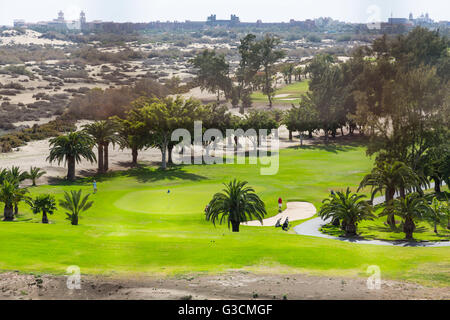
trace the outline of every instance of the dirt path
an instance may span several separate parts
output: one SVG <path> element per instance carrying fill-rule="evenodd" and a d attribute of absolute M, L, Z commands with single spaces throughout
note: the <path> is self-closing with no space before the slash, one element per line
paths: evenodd
<path fill-rule="evenodd" d="M 66 283 L 67 279 L 63 275 L 59 277 L 44 275 L 38 277 L 33 275 L 25 275 L 13 272 L 0 274 L 0 299 L 16 300 L 21 299 L 116 299 L 149 300 L 160 299 L 169 300 L 192 299 L 196 300 L 211 299 L 287 299 L 291 300 L 332 299 L 450 299 L 450 288 L 430 288 L 411 283 L 392 281 L 382 281 L 380 290 L 368 289 L 366 278 L 353 278 L 312 276 L 301 274 L 255 274 L 242 271 L 231 271 L 225 274 L 217 275 L 191 275 L 174 278 L 164 278 L 160 279 L 142 278 L 116 279 L 105 277 L 81 276 L 81 290 L 68 290 Z"/>
<path fill-rule="evenodd" d="M 310 203 L 306 202 L 290 202 L 286 203 L 287 209 L 277 215 L 263 220 L 263 224 L 256 220 L 247 222 L 241 224 L 249 226 L 275 226 L 277 221 L 281 218 L 281 225 L 288 217 L 290 222 L 300 220 L 307 219 L 314 216 L 316 213 L 316 209 L 314 205 Z"/>

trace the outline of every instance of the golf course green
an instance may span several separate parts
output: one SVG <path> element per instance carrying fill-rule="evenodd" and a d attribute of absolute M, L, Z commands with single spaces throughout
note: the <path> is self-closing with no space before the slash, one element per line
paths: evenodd
<path fill-rule="evenodd" d="M 215 227 L 204 219 L 204 209 L 214 193 L 221 191 L 224 183 L 236 178 L 248 181 L 265 203 L 270 217 L 278 213 L 277 198 L 282 197 L 284 201 L 308 201 L 318 207 L 330 189 L 339 190 L 349 186 L 355 191 L 362 178 L 372 167 L 373 159 L 366 157 L 364 148 L 352 145 L 292 148 L 280 151 L 280 168 L 278 174 L 271 176 L 260 175 L 259 166 L 247 164 L 197 165 L 171 167 L 165 171 L 152 167 L 141 167 L 97 177 L 98 193 L 90 195 L 95 205 L 82 215 L 78 226 L 72 226 L 61 209 L 49 216 L 50 224 L 40 224 L 41 215 L 33 215 L 27 205 L 21 204 L 19 218 L 14 222 L 0 222 L 1 245 L 0 250 L 0 269 L 34 273 L 64 274 L 69 265 L 78 265 L 83 274 L 98 274 L 119 275 L 130 274 L 153 275 L 173 275 L 199 273 L 215 273 L 238 268 L 251 271 L 290 272 L 305 272 L 313 274 L 348 276 L 365 275 L 368 265 L 380 266 L 383 278 L 412 280 L 438 286 L 450 284 L 450 248 L 424 248 L 371 246 L 297 235 L 292 231 L 284 232 L 279 228 L 242 226 L 239 233 L 233 233 L 224 225 Z M 83 189 L 84 192 L 92 192 L 92 178 L 83 178 L 72 184 L 62 181 L 56 184 L 29 188 L 31 195 L 50 193 L 59 199 L 65 191 Z"/>

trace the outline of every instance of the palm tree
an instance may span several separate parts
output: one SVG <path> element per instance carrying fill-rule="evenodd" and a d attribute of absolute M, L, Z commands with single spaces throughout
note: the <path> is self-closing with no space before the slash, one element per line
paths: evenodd
<path fill-rule="evenodd" d="M 15 166 L 12 166 L 11 168 L 6 171 L 6 179 L 10 182 L 14 184 L 15 184 L 16 188 L 20 188 L 20 184 L 25 180 L 28 179 L 28 173 L 24 171 L 22 171 L 19 167 Z M 19 196 L 14 204 L 14 214 L 18 216 L 18 203 L 24 199 L 21 198 Z"/>
<path fill-rule="evenodd" d="M 20 201 L 24 199 L 27 192 L 27 190 L 18 188 L 16 184 L 5 179 L 0 187 L 0 202 L 4 202 L 4 221 L 14 221 L 14 205 L 19 203 Z"/>
<path fill-rule="evenodd" d="M 331 195 L 331 197 L 322 201 L 323 204 L 319 212 L 319 216 L 325 219 L 331 218 L 334 219 L 342 220 L 342 223 L 345 228 L 346 236 L 355 236 L 357 231 L 357 223 L 362 220 L 366 219 L 371 220 L 376 217 L 373 214 L 373 208 L 368 201 L 360 200 L 366 196 L 353 193 L 347 188 L 346 192 L 337 192 Z"/>
<path fill-rule="evenodd" d="M 28 173 L 28 179 L 32 180 L 32 186 L 36 186 L 36 180 L 46 174 L 46 171 L 44 171 L 40 168 L 31 166 L 30 169 L 30 171 Z"/>
<path fill-rule="evenodd" d="M 69 192 L 71 193 L 65 192 L 64 195 L 64 200 L 59 200 L 59 205 L 63 208 L 67 210 L 66 214 L 68 220 L 70 220 L 72 225 L 78 225 L 79 214 L 87 210 L 93 205 L 93 201 L 88 201 L 90 194 L 88 194 L 83 197 L 81 188 L 78 192 L 73 190 Z"/>
<path fill-rule="evenodd" d="M 25 180 L 28 179 L 28 173 L 24 171 L 21 170 L 20 167 L 14 166 L 12 166 L 11 169 L 7 170 L 7 179 L 19 185 L 21 183 Z"/>
<path fill-rule="evenodd" d="M 34 214 L 38 214 L 38 213 L 42 212 L 42 223 L 44 224 L 48 224 L 48 219 L 47 214 L 53 214 L 56 209 L 56 202 L 53 196 L 49 195 L 40 195 L 33 199 L 27 199 L 27 202 L 30 206 Z"/>
<path fill-rule="evenodd" d="M 398 161 L 380 161 L 372 170 L 370 174 L 366 175 L 361 182 L 358 191 L 368 186 L 371 186 L 371 202 L 379 191 L 381 194 L 384 190 L 385 196 L 385 202 L 386 206 L 392 206 L 395 194 L 397 191 L 401 197 L 404 197 L 406 192 L 410 192 L 414 189 L 420 189 L 421 184 L 425 183 L 411 168 L 402 162 Z M 387 222 L 391 227 L 395 227 L 395 215 L 393 210 L 387 210 L 391 213 L 388 216 Z"/>
<path fill-rule="evenodd" d="M 58 161 L 58 165 L 64 160 L 68 165 L 68 170 L 67 179 L 71 181 L 75 180 L 75 164 L 80 162 L 83 157 L 92 163 L 97 160 L 92 150 L 94 142 L 90 136 L 84 132 L 79 131 L 77 132 L 72 132 L 66 135 L 59 136 L 50 140 L 50 154 L 47 159 L 49 162 Z"/>
<path fill-rule="evenodd" d="M 403 198 L 399 198 L 394 200 L 394 204 L 393 208 L 398 215 L 404 219 L 403 230 L 405 234 L 405 238 L 409 240 L 413 240 L 413 233 L 416 227 L 414 220 L 431 216 L 431 209 L 427 203 L 426 199 L 422 197 L 422 195 L 416 192 L 407 195 Z"/>
<path fill-rule="evenodd" d="M 216 193 L 208 205 L 205 215 L 207 221 L 212 221 L 214 225 L 215 225 L 217 219 L 221 225 L 226 218 L 228 221 L 228 229 L 231 223 L 233 233 L 234 232 L 239 232 L 240 223 L 255 219 L 259 220 L 262 223 L 263 216 L 267 215 L 264 202 L 254 193 L 254 189 L 246 186 L 248 182 L 244 181 L 239 181 L 235 180 L 224 185 L 226 186 L 222 193 Z"/>
<path fill-rule="evenodd" d="M 114 144 L 119 142 L 119 137 L 117 133 L 118 128 L 114 121 L 102 121 L 98 121 L 84 126 L 84 131 L 90 135 L 94 140 L 97 146 L 98 152 L 98 172 L 100 173 L 107 172 L 109 168 L 109 144 Z"/>
<path fill-rule="evenodd" d="M 7 170 L 5 169 L 1 169 L 0 172 L 0 184 L 2 184 L 4 180 L 8 179 L 7 178 Z"/>

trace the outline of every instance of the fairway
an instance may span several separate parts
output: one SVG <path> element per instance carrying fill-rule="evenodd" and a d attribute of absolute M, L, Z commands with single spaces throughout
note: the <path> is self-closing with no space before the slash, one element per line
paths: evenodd
<path fill-rule="evenodd" d="M 169 275 L 201 272 L 216 273 L 239 268 L 253 271 L 290 272 L 304 272 L 316 274 L 353 276 L 364 275 L 369 265 L 379 265 L 385 278 L 414 280 L 439 285 L 449 283 L 449 248 L 405 248 L 362 245 L 298 235 L 271 227 L 241 227 L 241 233 L 233 233 L 224 225 L 215 227 L 204 219 L 204 209 L 214 193 L 222 191 L 223 183 L 236 178 L 247 180 L 265 202 L 269 217 L 278 214 L 277 200 L 280 196 L 285 201 L 306 201 L 314 204 L 317 208 L 330 189 L 338 190 L 350 186 L 354 191 L 365 173 L 369 172 L 374 160 L 365 156 L 365 151 L 361 146 L 331 146 L 280 150 L 280 171 L 274 176 L 259 175 L 259 165 L 195 165 L 169 168 L 166 172 L 149 166 L 113 173 L 97 178 L 99 192 L 91 197 L 96 203 L 88 212 L 81 214 L 80 226 L 72 226 L 61 209 L 51 216 L 49 225 L 40 224 L 40 215 L 34 216 L 25 204 L 20 207 L 21 214 L 16 222 L 0 223 L 0 266 L 1 270 L 18 270 L 29 272 L 64 274 L 69 265 L 78 265 L 83 274 L 122 274 Z M 91 179 L 82 179 L 74 185 L 63 184 L 29 188 L 32 194 L 52 193 L 59 199 L 64 191 L 82 188 L 86 192 L 92 192 Z"/>
<path fill-rule="evenodd" d="M 279 105 L 289 105 L 296 104 L 300 103 L 302 95 L 308 92 L 309 88 L 309 80 L 304 80 L 300 82 L 291 83 L 293 84 L 286 85 L 276 90 L 273 100 L 273 102 Z M 258 91 L 259 92 L 254 92 L 251 96 L 254 102 L 268 102 L 267 96 L 262 93 Z"/>

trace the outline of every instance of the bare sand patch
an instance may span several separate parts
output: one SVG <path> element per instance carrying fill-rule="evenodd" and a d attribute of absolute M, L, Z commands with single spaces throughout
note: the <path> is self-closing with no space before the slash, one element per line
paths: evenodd
<path fill-rule="evenodd" d="M 315 300 L 328 299 L 342 300 L 347 299 L 374 299 L 379 300 L 402 299 L 450 299 L 449 287 L 437 288 L 426 287 L 413 283 L 398 281 L 382 280 L 380 290 L 368 290 L 367 285 L 367 279 L 362 277 L 340 277 L 314 276 L 296 273 L 284 274 L 251 273 L 240 270 L 232 270 L 222 274 L 210 275 L 189 274 L 175 277 L 137 276 L 129 275 L 124 277 L 91 276 L 81 275 L 81 289 L 75 290 L 69 290 L 66 285 L 67 277 L 61 276 L 42 275 L 38 276 L 13 272 L 0 274 L 0 300 L 76 300 L 80 299 L 97 300 L 176 300 L 189 299 L 200 300 L 209 299 L 213 300 L 230 299 L 244 300 L 263 299 Z"/>

